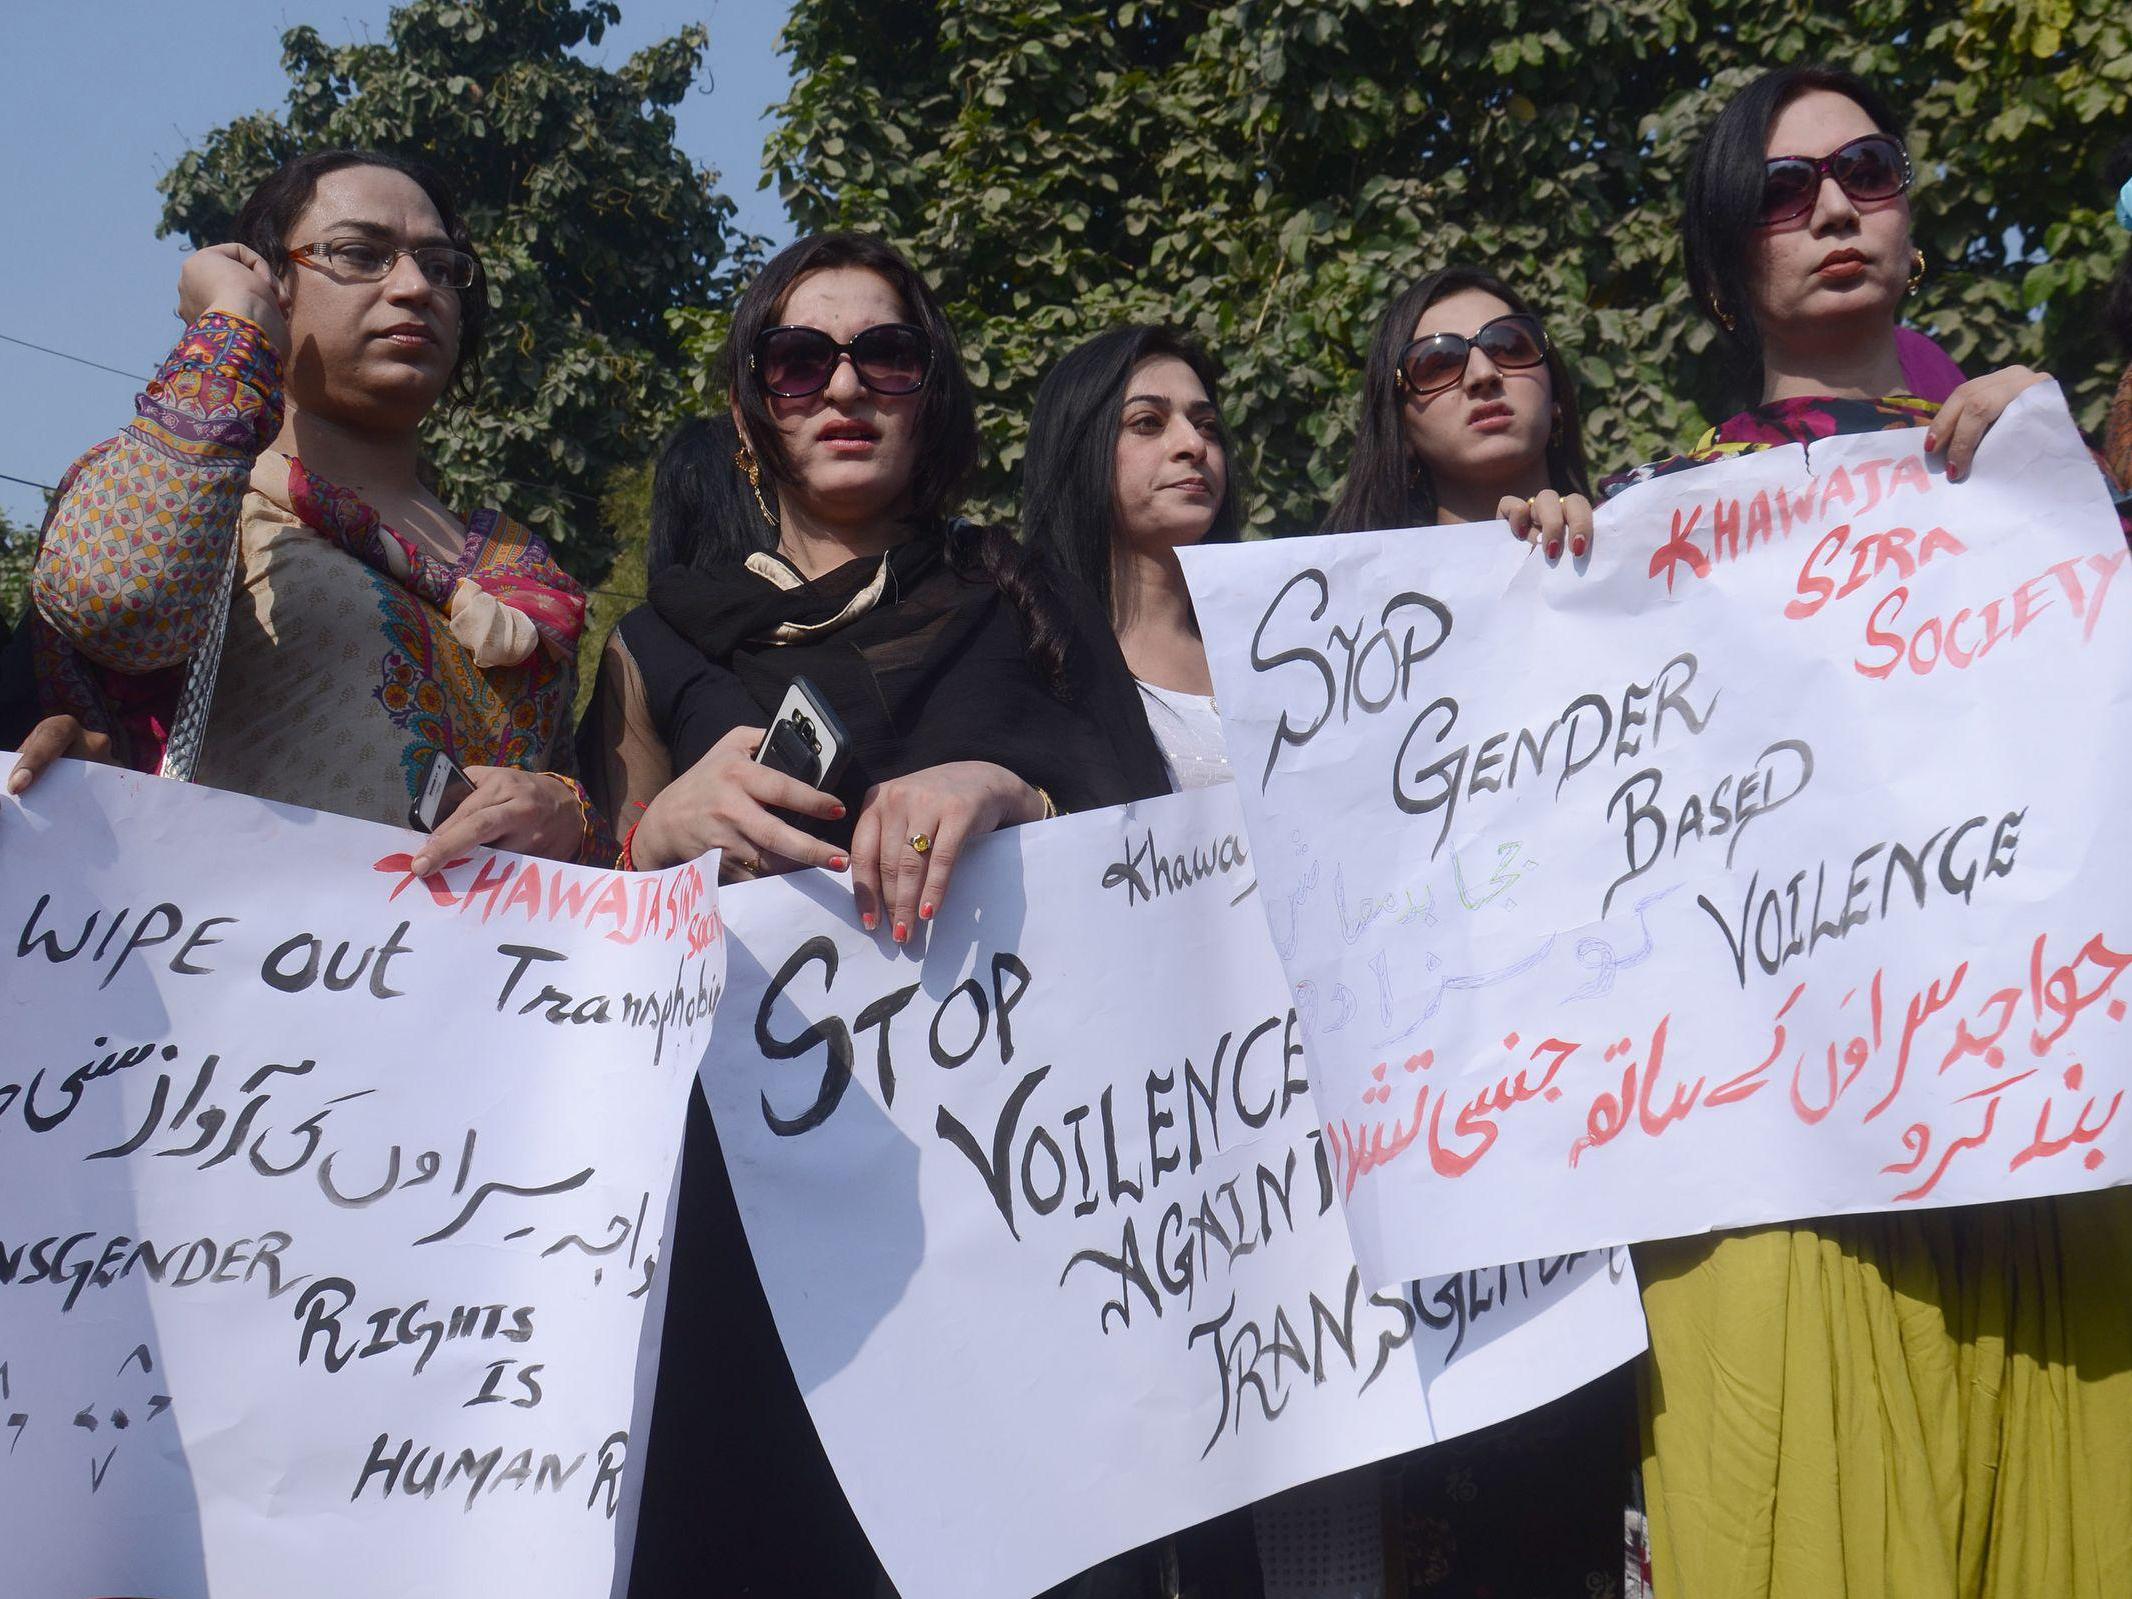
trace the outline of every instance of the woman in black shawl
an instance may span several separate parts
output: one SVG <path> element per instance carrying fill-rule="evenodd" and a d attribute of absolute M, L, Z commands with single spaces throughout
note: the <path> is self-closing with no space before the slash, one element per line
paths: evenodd
<path fill-rule="evenodd" d="M 825 233 L 787 247 L 742 296 L 722 361 L 737 439 L 722 423 L 692 424 L 661 462 L 665 505 L 649 556 L 650 604 L 627 617 L 608 644 L 582 746 L 597 795 L 632 836 L 632 864 L 658 867 L 720 845 L 737 876 L 810 865 L 852 871 L 861 922 L 900 941 L 937 910 L 961 844 L 994 828 L 1167 791 L 1164 768 L 1105 618 L 1006 535 L 951 518 L 956 494 L 979 450 L 973 402 L 950 329 L 927 286 L 895 251 L 866 235 Z M 830 794 L 754 765 L 752 753 L 793 679 L 806 676 L 853 736 L 853 759 Z M 675 526 L 677 501 L 700 507 L 689 525 Z"/>
<path fill-rule="evenodd" d="M 957 489 L 978 454 L 973 402 L 951 331 L 926 285 L 896 252 L 871 237 L 830 233 L 782 251 L 741 299 L 723 359 L 731 417 L 684 427 L 663 456 L 655 489 L 649 604 L 628 615 L 608 643 L 579 750 L 596 800 L 633 833 L 629 856 L 647 868 L 722 846 L 730 873 L 851 865 L 861 920 L 900 942 L 938 907 L 958 845 L 996 827 L 1168 792 L 1167 772 L 1106 619 L 1092 602 L 1003 535 L 949 519 Z M 631 1587 L 633 1599 L 688 1595 L 875 1595 L 889 1588 L 822 1451 L 774 1329 L 707 1112 L 698 1093 L 689 1112 L 678 1215 L 666 1258 L 669 1298 Z M 751 756 L 791 682 L 802 675 L 824 696 L 856 746 L 847 771 L 827 794 L 754 764 Z M 1068 1585 L 1083 1595 L 1148 1596 L 1161 1590 L 1160 1551 L 1141 1551 Z"/>

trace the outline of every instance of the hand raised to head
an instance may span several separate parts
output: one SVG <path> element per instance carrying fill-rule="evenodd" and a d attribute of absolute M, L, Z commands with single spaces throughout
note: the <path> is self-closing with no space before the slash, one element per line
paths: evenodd
<path fill-rule="evenodd" d="M 260 326 L 284 361 L 289 356 L 288 295 L 263 259 L 245 245 L 231 243 L 211 246 L 188 256 L 179 276 L 179 315 L 189 326 L 210 310 L 244 318 Z"/>

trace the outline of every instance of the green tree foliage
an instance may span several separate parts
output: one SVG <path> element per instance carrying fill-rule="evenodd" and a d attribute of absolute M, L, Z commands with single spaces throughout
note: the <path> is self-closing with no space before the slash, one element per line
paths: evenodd
<path fill-rule="evenodd" d="M 1912 198 L 1930 273 L 1908 312 L 1974 373 L 2017 359 L 2060 373 L 2083 422 L 2099 421 L 2112 374 L 2095 313 L 2124 236 L 2109 224 L 2098 162 L 2132 116 L 2132 15 L 2119 0 L 1872 0 L 1811 6 L 1785 0 L 1166 0 L 798 0 L 785 32 L 797 79 L 766 156 L 800 229 L 870 228 L 907 247 L 944 293 L 984 401 L 990 503 L 1005 507 L 1035 386 L 1049 363 L 1079 339 L 1121 320 L 1164 319 L 1194 330 L 1222 360 L 1262 530 L 1314 526 L 1342 472 L 1371 321 L 1392 294 L 1432 267 L 1459 260 L 1492 268 L 1534 297 L 1580 374 L 1594 466 L 1607 471 L 1676 447 L 1738 400 L 1683 289 L 1678 198 L 1694 140 L 1727 94 L 1768 65 L 1827 59 L 1866 74 L 1908 115 L 1921 177 Z"/>
<path fill-rule="evenodd" d="M 37 544 L 37 529 L 12 522 L 4 513 L 0 513 L 0 633 L 25 614 L 28 606 L 30 583 Z"/>
<path fill-rule="evenodd" d="M 165 176 L 163 229 L 205 244 L 226 239 L 245 194 L 285 158 L 335 145 L 377 148 L 428 159 L 450 178 L 481 250 L 491 308 L 483 381 L 471 405 L 439 413 L 427 443 L 446 498 L 456 504 L 499 503 L 543 533 L 580 576 L 597 576 L 614 551 L 598 502 L 610 472 L 647 454 L 682 390 L 680 344 L 665 315 L 676 307 L 721 301 L 756 259 L 757 241 L 735 234 L 732 202 L 674 144 L 672 108 L 693 84 L 708 44 L 704 27 L 692 26 L 608 71 L 579 58 L 577 47 L 597 44 L 621 13 L 614 0 L 410 0 L 392 12 L 386 42 L 328 46 L 310 26 L 290 29 L 281 41 L 292 88 L 283 112 L 245 117 L 215 131 Z"/>

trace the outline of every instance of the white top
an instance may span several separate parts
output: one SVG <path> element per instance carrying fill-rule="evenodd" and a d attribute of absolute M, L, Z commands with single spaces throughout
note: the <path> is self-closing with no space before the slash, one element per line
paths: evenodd
<path fill-rule="evenodd" d="M 1167 689 L 1137 678 L 1151 729 L 1169 768 L 1173 790 L 1182 791 L 1233 780 L 1214 697 Z"/>

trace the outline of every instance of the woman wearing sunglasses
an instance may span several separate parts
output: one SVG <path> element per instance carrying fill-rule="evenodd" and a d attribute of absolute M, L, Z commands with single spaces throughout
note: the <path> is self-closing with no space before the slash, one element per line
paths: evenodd
<path fill-rule="evenodd" d="M 1529 304 L 1501 278 L 1456 264 L 1426 275 L 1395 298 L 1377 322 L 1365 362 L 1354 453 L 1325 531 L 1430 528 L 1500 520 L 1548 560 L 1579 559 L 1592 548 L 1592 510 L 1574 378 Z M 1613 1591 L 1620 1581 L 1626 1491 L 1634 1463 L 1634 1401 L 1631 1375 L 1624 1370 L 1526 1415 L 1314 1488 L 1329 1492 L 1338 1482 L 1380 1481 L 1393 1511 L 1393 1545 L 1384 1566 L 1396 1593 L 1588 1594 Z M 1261 1508 L 1261 1521 L 1279 1522 L 1288 1507 L 1278 1498 Z"/>
<path fill-rule="evenodd" d="M 1324 523 L 1326 531 L 1354 531 L 1505 520 L 1514 534 L 1555 559 L 1586 555 L 1592 534 L 1590 494 L 1573 381 L 1530 306 L 1500 278 L 1475 268 L 1454 265 L 1427 275 L 1395 299 L 1379 320 L 1366 358 L 1355 448 L 1340 496 Z"/>
<path fill-rule="evenodd" d="M 1927 262 L 1912 240 L 1907 192 L 1915 176 L 1893 113 L 1875 90 L 1849 74 L 1809 66 L 1769 73 L 1736 96 L 1707 132 L 1690 177 L 1685 233 L 1689 288 L 1760 402 L 1707 432 L 1690 451 L 1630 473 L 1623 483 L 1776 444 L 1875 428 L 1929 427 L 1929 446 L 1944 452 L 1949 479 L 1965 476 L 1980 438 L 2019 392 L 2046 378 L 2019 365 L 1959 384 L 1937 405 L 1912 393 L 1896 319 L 1902 300 L 1921 278 Z"/>
<path fill-rule="evenodd" d="M 185 331 L 123 432 L 83 457 L 62 481 L 35 573 L 35 678 L 44 711 L 73 718 L 113 760 L 271 799 L 402 826 L 439 762 L 467 766 L 475 787 L 419 853 L 426 862 L 478 843 L 566 858 L 612 858 L 612 847 L 574 780 L 567 721 L 584 596 L 533 535 L 492 508 L 463 521 L 421 483 L 421 426 L 442 397 L 472 378 L 486 312 L 479 266 L 448 189 L 435 171 L 392 155 L 338 150 L 285 164 L 245 202 L 231 242 L 188 256 L 177 286 Z"/>
<path fill-rule="evenodd" d="M 1839 1218 L 1637 1246 L 1652 1349 L 1644 1379 L 1644 1479 L 1658 1592 L 1707 1599 L 1765 1599 L 1772 1595 L 2092 1596 L 2124 1592 L 2132 1532 L 2132 1195 L 2116 1190 L 2067 1198 Z M 1781 442 L 1923 425 L 1959 477 L 1985 428 L 2036 375 L 2016 368 L 1964 384 L 1940 410 L 1901 392 L 1894 321 L 1916 263 L 1906 198 L 1911 172 L 1892 110 L 1872 88 L 1846 73 L 1808 68 L 1771 72 L 1736 95 L 1705 135 L 1688 176 L 1687 266 L 1693 292 L 1734 350 L 1758 368 L 1760 403 L 1712 431 L 1692 453 L 1646 470 L 1675 471 Z"/>
<path fill-rule="evenodd" d="M 861 923 L 901 944 L 938 911 L 963 843 L 995 828 L 1163 791 L 1168 784 L 1130 679 L 1099 616 L 1008 537 L 952 518 L 955 496 L 979 449 L 972 397 L 949 326 L 918 274 L 884 243 L 859 235 L 829 233 L 781 251 L 740 300 L 724 357 L 736 447 L 693 536 L 662 553 L 676 564 L 653 575 L 649 602 L 616 630 L 581 745 L 629 835 L 632 864 L 650 868 L 718 846 L 741 875 L 808 865 L 852 872 Z M 805 678 L 850 734 L 851 759 L 830 790 L 814 788 L 753 761 L 769 720 L 798 678 Z"/>
<path fill-rule="evenodd" d="M 869 236 L 827 233 L 782 250 L 740 298 L 721 363 L 729 414 L 676 438 L 656 483 L 650 603 L 626 617 L 607 646 L 581 745 L 590 779 L 630 830 L 626 858 L 648 867 L 720 847 L 739 876 L 809 865 L 853 872 L 858 919 L 891 948 L 915 937 L 941 906 L 959 848 L 991 829 L 1167 792 L 1167 775 L 1114 639 L 1094 606 L 1007 536 L 952 519 L 956 493 L 979 450 L 973 396 L 933 291 L 897 252 Z M 634 1593 L 875 1594 L 886 1582 L 824 1455 L 777 1337 L 700 1093 L 689 1110 L 677 1219 L 667 1256 L 669 1299 L 639 1526 Z M 774 714 L 801 678 L 849 735 L 852 755 L 842 774 L 813 785 L 753 760 Z"/>

